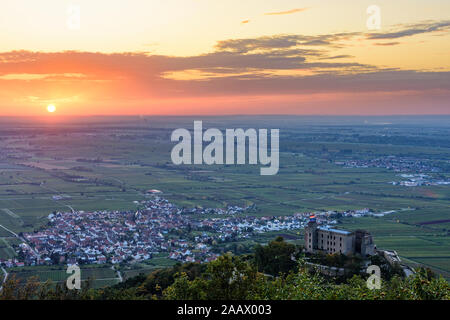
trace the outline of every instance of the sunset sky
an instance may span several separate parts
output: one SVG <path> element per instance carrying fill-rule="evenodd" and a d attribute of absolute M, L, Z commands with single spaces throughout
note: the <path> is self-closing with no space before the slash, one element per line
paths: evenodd
<path fill-rule="evenodd" d="M 54 104 L 58 115 L 266 114 L 450 114 L 450 0 L 353 0 L 309 0 L 101 0 L 46 0 L 34 1 L 14 0 L 0 3 L 0 116 L 31 116 L 48 114 L 47 105 Z M 372 4 L 381 8 L 381 29 L 369 30 L 365 23 L 370 15 L 366 10 Z"/>

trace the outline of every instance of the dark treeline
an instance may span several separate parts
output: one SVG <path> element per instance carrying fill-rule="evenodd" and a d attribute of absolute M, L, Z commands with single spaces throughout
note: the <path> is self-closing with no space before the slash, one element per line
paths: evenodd
<path fill-rule="evenodd" d="M 384 261 L 376 258 L 371 261 L 380 265 L 384 271 L 380 289 L 370 290 L 366 283 L 367 276 L 356 272 L 343 279 L 325 277 L 308 267 L 301 247 L 286 242 L 281 238 L 277 238 L 266 246 L 257 246 L 252 254 L 237 256 L 228 253 L 211 262 L 204 264 L 194 263 L 178 264 L 170 268 L 156 270 L 148 275 L 141 274 L 114 286 L 98 289 L 90 288 L 90 281 L 84 282 L 81 290 L 68 290 L 64 284 L 53 285 L 49 282 L 42 284 L 35 279 L 30 279 L 25 283 L 12 278 L 6 282 L 0 295 L 0 300 L 21 299 L 64 300 L 70 299 L 85 300 L 141 300 L 145 299 L 160 300 L 188 300 L 192 299 L 217 300 L 288 300 L 321 300 L 325 299 L 366 300 L 448 300 L 450 296 L 450 287 L 446 280 L 433 274 L 429 269 L 418 269 L 415 275 L 407 278 L 403 277 L 398 270 L 387 270 Z M 357 266 L 360 261 L 356 257 L 326 256 L 317 255 L 308 258 L 326 264 L 336 264 L 344 266 Z"/>

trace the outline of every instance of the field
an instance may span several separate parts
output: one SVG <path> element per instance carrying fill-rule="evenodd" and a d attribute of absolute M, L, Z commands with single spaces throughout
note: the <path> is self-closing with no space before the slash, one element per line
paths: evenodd
<path fill-rule="evenodd" d="M 450 151 L 448 119 L 390 120 L 388 124 L 380 119 L 368 125 L 358 118 L 334 120 L 330 119 L 242 118 L 209 118 L 202 123 L 204 127 L 232 128 L 243 127 L 280 128 L 280 171 L 276 176 L 259 176 L 259 166 L 239 165 L 208 166 L 204 165 L 174 166 L 170 158 L 170 151 L 174 144 L 170 142 L 170 134 L 174 128 L 192 128 L 192 118 L 144 118 L 136 119 L 92 119 L 87 122 L 36 125 L 28 123 L 14 124 L 21 128 L 20 134 L 4 126 L 0 132 L 0 224 L 16 233 L 35 230 L 47 224 L 47 216 L 54 211 L 74 210 L 135 210 L 136 206 L 133 201 L 145 199 L 147 189 L 163 190 L 164 197 L 180 206 L 224 207 L 229 204 L 256 205 L 256 215 L 289 215 L 296 212 L 326 210 L 343 210 L 369 208 L 377 212 L 396 211 L 383 217 L 342 219 L 339 227 L 353 229 L 364 228 L 371 232 L 378 247 L 396 250 L 408 263 L 426 265 L 448 277 L 450 270 L 450 256 L 449 223 L 427 223 L 450 218 L 450 187 L 446 185 L 430 185 L 407 187 L 389 184 L 399 179 L 398 173 L 383 167 L 349 168 L 335 163 L 351 159 L 369 159 L 389 156 L 425 159 L 442 170 L 438 173 L 442 179 L 450 179 L 449 167 Z M 12 257 L 13 235 L 0 227 L 0 259 Z M 37 272 L 40 278 L 59 279 L 62 273 Z M 140 266 L 144 270 L 166 265 L 167 261 L 154 259 L 154 265 Z M 138 268 L 126 271 L 125 278 L 139 273 Z M 268 236 L 255 240 L 263 242 L 269 240 Z M 300 243 L 302 231 L 296 234 Z"/>
<path fill-rule="evenodd" d="M 56 266 L 36 266 L 34 267 L 28 267 L 12 268 L 8 269 L 9 277 L 14 277 L 17 279 L 24 281 L 32 277 L 36 277 L 39 282 L 45 282 L 49 280 L 53 283 L 65 283 L 70 274 L 66 273 L 66 269 Z M 91 281 L 91 286 L 94 288 L 98 288 L 113 285 L 120 282 L 115 271 L 110 268 L 110 266 L 98 266 L 95 265 L 91 266 L 86 266 L 81 268 L 81 281 Z"/>
<path fill-rule="evenodd" d="M 15 240 L 15 238 L 11 238 L 4 237 L 0 238 L 0 256 L 7 258 L 7 259 L 15 257 L 16 255 L 15 251 L 11 245 Z"/>
<path fill-rule="evenodd" d="M 155 255 L 152 259 L 140 263 L 136 263 L 122 268 L 121 271 L 125 280 L 140 274 L 148 274 L 157 269 L 173 266 L 176 262 L 168 258 L 165 253 Z"/>
<path fill-rule="evenodd" d="M 431 268 L 438 273 L 441 273 L 446 279 L 450 279 L 450 237 L 446 234 L 436 229 L 402 223 L 394 218 L 390 222 L 389 219 L 369 218 L 358 218 L 360 219 L 349 221 L 345 221 L 342 226 L 350 230 L 354 230 L 359 228 L 371 230 L 378 248 L 396 250 L 405 263 L 410 264 L 414 266 L 414 262 Z"/>

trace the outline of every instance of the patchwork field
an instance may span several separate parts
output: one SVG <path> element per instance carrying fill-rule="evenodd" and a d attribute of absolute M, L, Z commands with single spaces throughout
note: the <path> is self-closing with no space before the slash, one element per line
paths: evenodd
<path fill-rule="evenodd" d="M 448 159 L 450 160 L 449 127 L 442 123 L 424 124 L 366 125 L 359 118 L 352 123 L 337 123 L 315 120 L 316 124 L 300 119 L 251 119 L 245 118 L 209 119 L 204 121 L 204 127 L 232 128 L 241 127 L 280 127 L 280 170 L 276 176 L 260 176 L 260 166 L 238 165 L 207 166 L 203 165 L 173 165 L 170 158 L 171 147 L 170 134 L 174 128 L 192 128 L 192 118 L 174 119 L 145 118 L 110 122 L 97 120 L 90 123 L 63 124 L 53 127 L 49 125 L 37 128 L 24 124 L 21 133 L 8 134 L 0 132 L 0 209 L 0 224 L 16 233 L 37 230 L 47 224 L 47 216 L 54 211 L 81 210 L 135 210 L 136 206 L 133 201 L 145 199 L 147 189 L 162 189 L 164 197 L 180 206 L 224 207 L 229 204 L 256 205 L 255 215 L 290 215 L 296 212 L 369 208 L 377 212 L 396 211 L 383 217 L 344 219 L 339 227 L 351 229 L 365 228 L 372 233 L 378 247 L 393 249 L 408 261 L 429 266 L 447 276 L 450 271 L 449 222 L 426 224 L 431 221 L 445 220 L 450 218 L 450 185 L 429 185 L 406 187 L 389 183 L 401 179 L 398 173 L 383 167 L 349 168 L 335 163 L 349 159 L 370 159 L 382 157 L 419 158 L 441 168 L 439 172 L 424 172 L 445 179 L 450 179 Z M 12 256 L 13 236 L 0 227 L 0 259 Z M 140 271 L 129 269 L 127 277 Z M 160 263 L 154 259 L 155 265 L 142 267 L 151 269 Z M 42 278 L 59 276 L 42 273 Z M 301 230 L 292 234 L 302 237 Z M 269 240 L 263 237 L 257 241 Z"/>

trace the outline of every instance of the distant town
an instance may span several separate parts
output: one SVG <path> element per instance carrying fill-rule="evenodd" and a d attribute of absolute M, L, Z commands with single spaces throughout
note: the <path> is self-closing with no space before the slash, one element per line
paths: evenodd
<path fill-rule="evenodd" d="M 341 161 L 335 161 L 335 165 L 341 165 L 347 168 L 381 168 L 391 170 L 398 173 L 399 180 L 388 182 L 393 185 L 410 187 L 438 185 L 450 185 L 450 181 L 444 176 L 440 176 L 439 173 L 445 171 L 431 161 L 424 159 L 420 159 L 408 157 L 387 156 L 371 159 L 360 159 Z"/>

